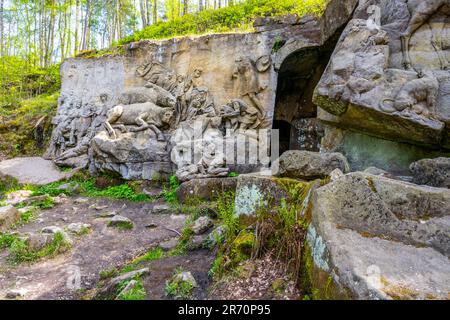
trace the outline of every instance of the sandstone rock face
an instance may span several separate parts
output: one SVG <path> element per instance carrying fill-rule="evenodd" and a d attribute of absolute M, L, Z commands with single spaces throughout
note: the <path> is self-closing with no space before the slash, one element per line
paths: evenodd
<path fill-rule="evenodd" d="M 5 231 L 12 225 L 17 222 L 20 218 L 20 212 L 14 207 L 10 205 L 4 207 L 0 207 L 0 232 L 4 232 Z"/>
<path fill-rule="evenodd" d="M 375 0 L 367 2 L 361 2 L 340 39 L 328 67 L 315 91 L 314 101 L 322 109 L 319 113 L 319 118 L 323 121 L 337 126 L 350 128 L 382 138 L 428 146 L 449 148 L 448 131 L 450 97 L 449 93 L 450 75 L 447 70 L 449 64 L 448 49 L 444 42 L 434 41 L 437 37 L 448 38 L 450 17 L 446 5 L 436 8 L 431 1 L 411 1 L 395 0 L 389 1 Z M 401 35 L 404 40 L 402 45 Z"/>
<path fill-rule="evenodd" d="M 350 292 L 351 296 L 360 299 L 446 299 L 450 286 L 448 279 L 450 268 L 449 258 L 450 254 L 450 190 L 420 186 L 358 172 L 346 175 L 335 181 L 314 191 L 312 198 L 312 222 L 309 228 L 307 238 L 315 265 L 320 271 L 328 273 L 343 292 Z"/>
<path fill-rule="evenodd" d="M 53 120 L 54 128 L 51 144 L 45 156 L 58 164 L 76 167 L 88 167 L 92 172 L 105 170 L 117 172 L 127 179 L 150 179 L 177 173 L 177 177 L 182 181 L 198 178 L 227 176 L 230 170 L 238 169 L 245 172 L 267 165 L 268 161 L 255 158 L 256 152 L 244 149 L 253 142 L 262 143 L 258 133 L 247 132 L 270 128 L 273 119 L 278 70 L 285 59 L 293 53 L 306 48 L 322 46 L 349 18 L 356 4 L 356 0 L 344 1 L 332 0 L 321 18 L 291 16 L 285 19 L 261 19 L 255 24 L 256 32 L 246 33 L 208 35 L 196 37 L 186 37 L 161 41 L 142 41 L 128 45 L 124 55 L 94 59 L 75 58 L 66 60 L 61 67 L 62 86 L 57 115 Z M 234 148 L 251 156 L 240 164 Z"/>
<path fill-rule="evenodd" d="M 24 184 L 44 185 L 62 180 L 66 177 L 64 173 L 60 171 L 56 165 L 51 161 L 38 157 L 32 157 L 30 158 L 18 158 L 7 160 L 0 162 L 0 177 L 5 176 L 15 178 L 19 183 Z"/>
<path fill-rule="evenodd" d="M 185 182 L 181 184 L 177 191 L 177 198 L 181 203 L 185 202 L 190 199 L 212 200 L 216 198 L 223 193 L 232 192 L 236 190 L 237 178 L 233 177 L 234 178 L 217 178 L 197 179 L 193 179 L 189 181 Z"/>
<path fill-rule="evenodd" d="M 423 185 L 427 185 L 437 187 L 450 188 L 450 158 L 441 157 L 434 159 L 423 159 L 419 161 L 415 162 L 411 164 L 410 169 L 413 175 L 413 182 L 417 184 Z"/>
<path fill-rule="evenodd" d="M 311 180 L 319 178 L 323 178 L 330 175 L 335 169 L 339 169 L 343 172 L 349 172 L 349 166 L 345 157 L 339 153 L 323 153 L 304 151 L 291 150 L 286 152 L 279 158 L 278 169 L 275 173 L 278 176 Z"/>
<path fill-rule="evenodd" d="M 279 178 L 271 176 L 267 176 L 254 174 L 245 174 L 239 176 L 236 190 L 235 205 L 236 214 L 240 216 L 255 216 L 257 212 L 260 208 L 265 207 L 268 211 L 280 205 L 283 200 L 290 201 L 299 199 L 291 199 L 290 191 L 306 188 L 309 183 L 289 178 Z M 313 189 L 318 186 L 316 182 L 311 182 L 312 184 L 306 197 L 308 199 Z M 306 210 L 307 201 L 304 202 L 303 210 Z"/>

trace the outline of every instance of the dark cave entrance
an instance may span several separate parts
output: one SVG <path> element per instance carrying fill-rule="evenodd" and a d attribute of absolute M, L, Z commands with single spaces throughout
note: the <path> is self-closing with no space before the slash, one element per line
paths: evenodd
<path fill-rule="evenodd" d="M 337 32 L 324 46 L 320 47 L 303 49 L 292 53 L 284 60 L 279 70 L 273 124 L 272 129 L 279 129 L 279 136 L 280 140 L 279 149 L 279 155 L 288 150 L 296 150 L 319 151 L 321 140 L 323 136 L 323 129 L 320 122 L 317 118 L 317 107 L 312 101 L 314 90 L 318 83 L 328 63 L 332 53 L 341 33 Z"/>

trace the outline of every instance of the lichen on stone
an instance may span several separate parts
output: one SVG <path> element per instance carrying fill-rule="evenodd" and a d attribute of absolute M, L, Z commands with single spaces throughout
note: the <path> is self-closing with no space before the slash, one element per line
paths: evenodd
<path fill-rule="evenodd" d="M 254 215 L 256 211 L 259 206 L 267 204 L 260 189 L 254 184 L 249 187 L 248 186 L 244 186 L 238 189 L 237 191 L 235 203 L 236 213 L 238 215 Z"/>

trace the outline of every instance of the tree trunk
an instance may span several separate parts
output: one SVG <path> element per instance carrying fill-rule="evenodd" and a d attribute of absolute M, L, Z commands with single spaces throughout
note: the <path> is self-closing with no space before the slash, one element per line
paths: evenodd
<path fill-rule="evenodd" d="M 153 22 L 155 25 L 158 21 L 158 15 L 157 4 L 157 0 L 153 0 Z"/>
<path fill-rule="evenodd" d="M 140 11 L 142 23 L 143 28 L 145 28 L 148 24 L 147 19 L 147 15 L 146 0 L 140 0 Z"/>
<path fill-rule="evenodd" d="M 0 56 L 1 58 L 4 54 L 4 0 L 0 0 Z"/>
<path fill-rule="evenodd" d="M 87 0 L 86 3 L 86 10 L 84 23 L 84 27 L 82 41 L 82 49 L 83 51 L 88 50 L 89 46 L 90 27 L 91 13 L 91 0 Z"/>
<path fill-rule="evenodd" d="M 183 0 L 183 15 L 184 15 L 188 13 L 188 9 L 189 1 L 187 0 Z"/>
<path fill-rule="evenodd" d="M 79 33 L 80 15 L 80 0 L 76 0 L 76 9 L 75 20 L 74 45 L 74 54 L 76 54 L 79 50 L 79 45 L 80 47 L 79 40 Z"/>

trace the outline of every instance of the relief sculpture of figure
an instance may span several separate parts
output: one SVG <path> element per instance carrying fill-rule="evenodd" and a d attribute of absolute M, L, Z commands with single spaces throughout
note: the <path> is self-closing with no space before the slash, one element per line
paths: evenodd
<path fill-rule="evenodd" d="M 443 5 L 450 6 L 450 0 L 422 0 L 412 12 L 412 16 L 408 24 L 407 29 L 403 33 L 401 37 L 402 48 L 403 56 L 403 66 L 407 69 L 411 69 L 411 58 L 409 52 L 410 41 L 415 32 L 427 22 L 433 14 L 437 12 Z M 449 66 L 444 63 L 443 68 L 447 68 Z M 442 56 L 439 57 L 442 59 Z"/>
<path fill-rule="evenodd" d="M 239 79 L 239 95 L 242 97 L 248 96 L 257 109 L 260 118 L 264 118 L 265 116 L 263 107 L 257 95 L 262 89 L 259 84 L 257 72 L 252 62 L 249 58 L 245 57 L 241 57 L 236 60 L 236 67 L 233 73 L 233 78 Z"/>
<path fill-rule="evenodd" d="M 186 119 L 191 120 L 201 115 L 205 115 L 209 117 L 213 117 L 217 115 L 214 106 L 214 104 L 209 94 L 208 88 L 204 87 L 193 88 L 190 98 L 190 102 L 187 111 Z"/>
<path fill-rule="evenodd" d="M 95 110 L 91 104 L 86 104 L 84 108 L 80 110 L 76 118 L 72 121 L 71 126 L 70 136 L 68 145 L 72 146 L 76 146 L 82 139 L 87 133 L 92 123 L 92 118 L 95 114 Z"/>
<path fill-rule="evenodd" d="M 125 125 L 132 125 L 137 127 L 129 130 L 133 132 L 143 131 L 149 129 L 156 133 L 158 141 L 166 140 L 160 129 L 165 126 L 170 126 L 174 115 L 174 110 L 167 108 L 161 108 L 150 102 L 145 103 L 128 105 L 119 105 L 108 111 L 105 126 L 111 137 L 117 139 L 117 134 L 111 125 L 117 124 L 122 132 L 126 131 Z"/>
<path fill-rule="evenodd" d="M 197 178 L 220 177 L 227 176 L 229 172 L 229 168 L 225 167 L 225 157 L 223 153 L 219 149 L 214 142 L 205 139 L 202 143 L 202 156 L 199 162 L 195 164 L 186 165 L 178 169 L 176 173 L 177 178 L 181 181 L 187 181 L 192 179 Z"/>
<path fill-rule="evenodd" d="M 407 82 L 400 90 L 395 99 L 385 99 L 381 102 L 380 107 L 382 111 L 390 113 L 403 111 L 409 108 L 416 113 L 428 117 L 434 115 L 436 111 L 436 103 L 439 87 L 439 82 L 433 75 L 429 74 L 425 75 L 419 73 L 419 78 Z M 386 102 L 391 102 L 393 105 L 387 105 Z"/>
<path fill-rule="evenodd" d="M 240 99 L 233 99 L 228 103 L 221 107 L 221 111 L 220 115 L 224 121 L 226 129 L 231 129 L 232 131 L 241 130 L 256 129 L 261 123 L 259 116 L 258 110 L 253 106 L 249 105 Z"/>

